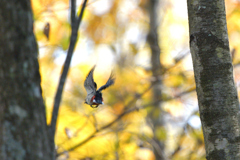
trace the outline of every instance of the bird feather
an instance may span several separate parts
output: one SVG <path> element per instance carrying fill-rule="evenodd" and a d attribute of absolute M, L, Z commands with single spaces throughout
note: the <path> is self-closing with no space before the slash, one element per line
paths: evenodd
<path fill-rule="evenodd" d="M 86 90 L 88 95 L 91 94 L 93 94 L 93 96 L 96 92 L 97 85 L 96 84 L 94 81 L 93 77 L 93 73 L 95 68 L 95 65 L 90 71 L 84 82 L 84 86 Z"/>
<path fill-rule="evenodd" d="M 100 87 L 97 91 L 101 92 L 103 90 L 114 84 L 115 80 L 115 78 L 112 72 L 106 84 Z"/>

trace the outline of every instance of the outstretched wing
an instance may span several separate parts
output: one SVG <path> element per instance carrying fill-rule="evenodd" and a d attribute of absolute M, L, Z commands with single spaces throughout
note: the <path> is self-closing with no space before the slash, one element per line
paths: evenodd
<path fill-rule="evenodd" d="M 95 65 L 90 71 L 84 82 L 84 86 L 87 92 L 87 94 L 91 94 L 94 93 L 95 94 L 97 86 L 95 82 L 94 83 L 93 74 L 95 67 Z"/>
<path fill-rule="evenodd" d="M 105 89 L 114 84 L 115 80 L 115 78 L 112 72 L 106 84 L 100 87 L 98 90 L 100 92 Z"/>

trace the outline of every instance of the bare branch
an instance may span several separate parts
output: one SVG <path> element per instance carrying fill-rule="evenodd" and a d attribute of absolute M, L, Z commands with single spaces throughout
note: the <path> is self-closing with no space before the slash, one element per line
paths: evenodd
<path fill-rule="evenodd" d="M 64 151 L 57 154 L 57 157 L 63 154 L 67 151 L 68 152 L 72 151 L 88 142 L 89 141 L 96 136 L 97 133 L 112 126 L 113 124 L 117 122 L 124 116 L 135 111 L 137 111 L 141 109 L 147 108 L 148 107 L 153 106 L 159 103 L 159 101 L 154 102 L 143 105 L 140 107 L 136 106 L 132 108 L 129 107 L 132 106 L 136 100 L 140 98 L 150 90 L 153 85 L 150 85 L 146 90 L 137 96 L 131 101 L 126 106 L 125 108 L 129 108 L 119 115 L 111 122 L 97 129 L 84 140 L 78 144 Z M 179 97 L 192 92 L 193 91 L 195 91 L 195 89 L 191 89 L 193 88 L 190 89 L 179 94 L 174 97 L 171 97 L 164 100 L 165 101 L 173 100 L 174 99 L 179 98 Z"/>
<path fill-rule="evenodd" d="M 182 143 L 182 139 L 186 134 L 185 133 L 185 129 L 184 129 L 187 125 L 189 120 L 192 116 L 197 114 L 199 111 L 197 111 L 199 110 L 195 111 L 190 114 L 185 122 L 185 125 L 184 123 L 183 128 L 180 134 L 178 135 L 180 135 L 177 141 L 178 142 L 174 142 L 178 144 L 177 148 L 174 150 L 172 154 L 167 158 L 172 159 L 173 159 L 176 154 L 180 151 L 181 151 L 182 147 L 181 149 L 182 145 L 181 147 Z"/>
<path fill-rule="evenodd" d="M 58 87 L 56 95 L 54 101 L 54 105 L 53 109 L 51 122 L 50 127 L 50 133 L 51 138 L 53 138 L 55 134 L 56 128 L 56 123 L 58 115 L 59 108 L 61 100 L 63 88 L 65 83 L 69 68 L 71 60 L 76 43 L 77 38 L 78 36 L 78 32 L 79 26 L 81 22 L 83 16 L 83 12 L 84 12 L 86 6 L 87 0 L 85 0 L 82 6 L 82 8 L 79 16 L 76 22 L 72 24 L 72 31 L 70 40 L 70 44 L 66 59 L 63 68 L 62 73 L 60 78 Z"/>
<path fill-rule="evenodd" d="M 75 22 L 76 18 L 76 0 L 71 0 L 71 24 L 72 26 Z"/>

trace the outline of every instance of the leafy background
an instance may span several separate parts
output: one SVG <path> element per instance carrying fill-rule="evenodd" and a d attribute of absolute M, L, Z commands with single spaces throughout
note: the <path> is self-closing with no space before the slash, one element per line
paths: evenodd
<path fill-rule="evenodd" d="M 204 143 L 198 111 L 193 70 L 189 46 L 187 10 L 186 0 L 160 0 L 158 7 L 158 26 L 157 30 L 161 52 L 160 60 L 164 71 L 160 74 L 161 86 L 155 86 L 156 78 L 152 76 L 151 67 L 151 50 L 147 40 L 149 28 L 149 0 L 89 0 L 84 15 L 79 31 L 79 36 L 72 60 L 70 69 L 64 90 L 59 115 L 55 140 L 59 160 L 95 159 L 99 160 L 103 159 L 154 160 L 153 148 L 157 141 L 163 142 L 164 146 L 164 156 L 170 159 L 183 160 L 188 159 L 196 160 L 205 159 Z M 55 94 L 64 61 L 69 44 L 71 31 L 69 0 L 32 0 L 32 4 L 34 16 L 34 30 L 39 46 L 39 59 L 42 82 L 43 94 L 47 110 L 47 121 L 50 121 Z M 226 0 L 226 9 L 230 46 L 234 64 L 236 85 L 239 86 L 240 75 L 238 65 L 240 61 L 239 51 L 240 27 L 240 2 L 235 0 Z M 113 69 L 116 77 L 116 84 L 103 92 L 104 104 L 94 109 L 84 103 L 86 92 L 83 86 L 84 80 L 91 67 L 97 64 L 94 76 L 98 86 L 104 85 Z M 153 87 L 160 87 L 162 96 L 160 100 L 154 100 L 152 91 Z M 163 125 L 157 127 L 152 125 L 152 119 L 158 120 L 160 115 L 164 121 Z M 44 33 L 44 28 L 49 23 L 50 27 L 48 38 Z M 83 0 L 77 0 L 77 8 L 79 13 Z M 154 110 L 158 104 L 162 110 Z"/>

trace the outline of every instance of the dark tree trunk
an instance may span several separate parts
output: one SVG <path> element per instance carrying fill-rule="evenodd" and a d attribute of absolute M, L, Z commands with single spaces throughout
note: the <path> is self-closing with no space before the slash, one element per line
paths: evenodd
<path fill-rule="evenodd" d="M 1 0 L 0 3 L 0 146 L 0 159 L 3 160 L 49 160 L 53 158 L 53 149 L 49 147 L 49 136 L 47 131 L 47 127 L 45 113 L 45 107 L 43 101 L 41 91 L 39 69 L 37 55 L 38 57 L 38 51 L 36 41 L 33 32 L 33 20 L 30 0 Z"/>
<path fill-rule="evenodd" d="M 224 0 L 188 0 L 189 30 L 190 28 L 190 45 L 193 62 L 196 85 L 200 114 L 204 136 L 205 146 L 207 159 L 212 160 L 224 160 L 228 159 L 235 160 L 240 159 L 240 144 L 238 116 L 239 108 L 238 96 L 236 90 L 233 78 L 233 68 L 229 50 L 229 46 L 226 22 L 225 7 Z"/>

